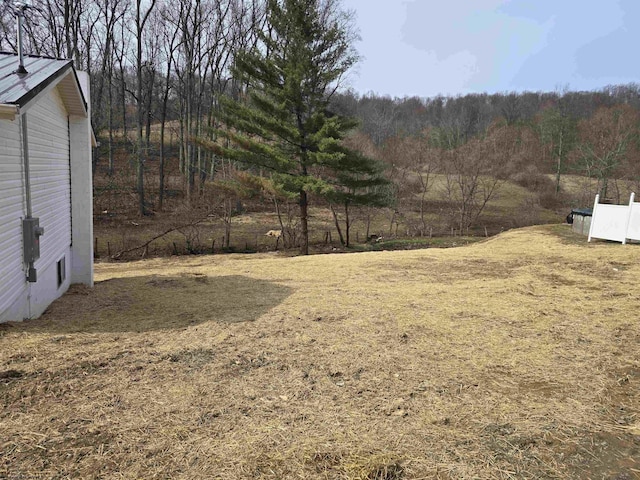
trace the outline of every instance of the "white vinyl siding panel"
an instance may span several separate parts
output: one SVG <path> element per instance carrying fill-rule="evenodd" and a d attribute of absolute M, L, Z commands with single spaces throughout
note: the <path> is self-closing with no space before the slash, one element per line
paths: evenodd
<path fill-rule="evenodd" d="M 64 293 L 73 279 L 88 285 L 93 286 L 92 223 L 91 128 L 81 90 L 86 85 L 86 97 L 89 102 L 88 77 L 84 74 L 75 74 L 69 61 L 46 59 L 32 60 L 55 69 L 50 71 L 36 69 L 24 78 L 15 75 L 14 55 L 0 53 L 0 80 L 4 87 L 0 88 L 5 94 L 10 89 L 33 94 L 28 101 L 22 102 L 14 120 L 0 119 L 0 322 L 34 318 L 42 314 L 53 301 Z M 27 216 L 22 125 L 27 126 L 26 139 L 29 148 L 31 214 L 39 220 L 45 232 L 40 239 L 40 257 L 35 262 L 37 280 L 34 284 L 27 281 L 23 253 L 22 220 Z M 66 281 L 60 285 L 57 276 L 57 262 L 64 259 L 68 274 Z M 20 101 L 21 97 L 0 99 L 0 104 L 12 104 Z"/>
<path fill-rule="evenodd" d="M 20 141 L 21 143 L 19 119 L 12 121 L 0 119 L 0 319 L 3 314 L 26 290 L 25 274 L 23 267 L 22 234 L 21 219 L 24 215 L 23 177 L 22 172 Z"/>
<path fill-rule="evenodd" d="M 69 138 L 67 112 L 58 92 L 55 88 L 28 111 L 28 125 L 31 189 L 33 216 L 40 218 L 40 224 L 44 229 L 44 234 L 40 239 L 40 258 L 35 265 L 38 270 L 46 268 L 58 261 L 71 244 L 71 216 L 70 207 L 71 203 L 69 157 Z"/>

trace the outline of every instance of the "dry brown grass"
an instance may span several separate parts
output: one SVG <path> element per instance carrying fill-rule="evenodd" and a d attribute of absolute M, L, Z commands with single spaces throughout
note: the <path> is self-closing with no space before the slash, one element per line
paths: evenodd
<path fill-rule="evenodd" d="M 484 242 L 457 249 L 383 252 L 286 258 L 273 255 L 175 258 L 96 266 L 97 285 L 93 290 L 74 287 L 39 320 L 0 326 L 0 477 L 23 478 L 38 474 L 45 478 L 398 479 L 581 478 L 640 479 L 640 407 L 639 246 L 602 243 L 590 244 L 557 227 L 534 227 L 506 233 Z"/>

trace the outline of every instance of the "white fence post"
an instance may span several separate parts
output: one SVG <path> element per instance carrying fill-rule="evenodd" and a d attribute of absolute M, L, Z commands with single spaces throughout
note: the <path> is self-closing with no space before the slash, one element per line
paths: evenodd
<path fill-rule="evenodd" d="M 633 205 L 635 198 L 635 194 L 633 191 L 630 196 L 629 206 L 629 210 L 625 227 L 625 237 L 623 240 L 622 245 L 626 244 L 627 238 L 628 238 L 629 228 L 631 220 Z"/>
<path fill-rule="evenodd" d="M 591 242 L 593 227 L 595 222 L 594 221 L 596 214 L 597 207 L 599 203 L 599 194 L 597 194 L 595 198 L 595 200 L 592 213 L 592 217 L 590 225 L 589 233 L 588 238 L 588 242 Z"/>

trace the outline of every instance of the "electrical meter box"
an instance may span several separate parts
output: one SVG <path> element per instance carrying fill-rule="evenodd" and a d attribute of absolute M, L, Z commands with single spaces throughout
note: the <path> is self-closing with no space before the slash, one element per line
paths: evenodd
<path fill-rule="evenodd" d="M 39 226 L 39 218 L 23 218 L 23 231 L 24 253 L 24 263 L 31 264 L 40 257 L 40 238 L 44 233 L 44 229 Z"/>

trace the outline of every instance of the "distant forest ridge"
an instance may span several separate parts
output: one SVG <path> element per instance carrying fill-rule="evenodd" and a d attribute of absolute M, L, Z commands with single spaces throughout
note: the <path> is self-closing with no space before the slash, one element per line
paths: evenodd
<path fill-rule="evenodd" d="M 356 117 L 360 120 L 362 130 L 379 146 L 384 144 L 387 139 L 400 135 L 417 135 L 429 128 L 455 129 L 463 139 L 468 139 L 487 130 L 493 122 L 502 121 L 509 125 L 538 123 L 544 110 L 555 109 L 563 116 L 577 121 L 590 118 L 598 109 L 626 105 L 640 112 L 640 84 L 631 83 L 622 85 L 611 85 L 592 91 L 531 92 L 477 93 L 454 96 L 416 97 L 393 98 L 375 93 L 359 94 L 350 90 L 335 94 L 331 105 L 339 113 Z"/>

